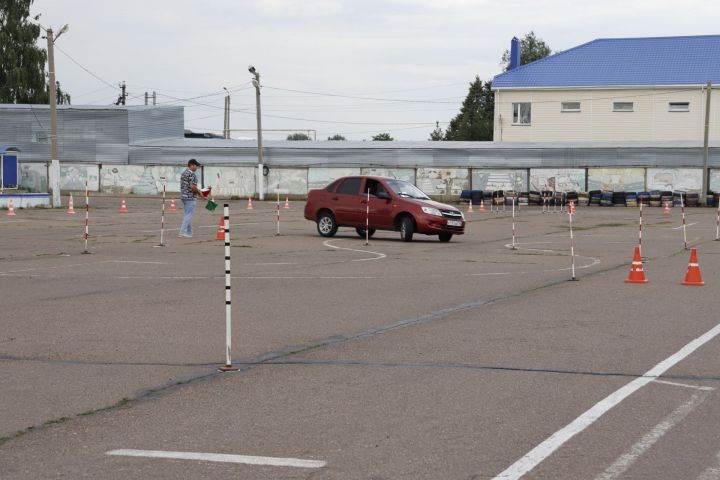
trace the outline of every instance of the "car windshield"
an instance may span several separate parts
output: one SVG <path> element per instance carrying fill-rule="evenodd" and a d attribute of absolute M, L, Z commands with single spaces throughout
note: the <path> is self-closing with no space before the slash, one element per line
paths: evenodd
<path fill-rule="evenodd" d="M 386 180 L 387 185 L 391 188 L 394 193 L 401 197 L 406 198 L 412 198 L 425 200 L 429 200 L 429 198 L 424 192 L 414 185 L 405 181 L 399 180 Z"/>

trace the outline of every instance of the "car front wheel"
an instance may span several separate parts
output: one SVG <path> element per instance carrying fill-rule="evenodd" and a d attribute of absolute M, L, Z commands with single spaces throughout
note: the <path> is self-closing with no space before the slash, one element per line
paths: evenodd
<path fill-rule="evenodd" d="M 454 234 L 446 232 L 442 232 L 440 233 L 439 234 L 439 238 L 440 242 L 444 242 L 445 243 L 450 241 Z"/>
<path fill-rule="evenodd" d="M 318 216 L 317 223 L 317 229 L 319 234 L 324 237 L 331 237 L 335 235 L 338 229 L 338 226 L 332 214 L 328 212 L 323 212 Z"/>
<path fill-rule="evenodd" d="M 400 236 L 402 241 L 407 242 L 413 241 L 412 240 L 415 228 L 414 220 L 410 217 L 406 217 L 408 216 L 402 218 L 400 225 Z"/>

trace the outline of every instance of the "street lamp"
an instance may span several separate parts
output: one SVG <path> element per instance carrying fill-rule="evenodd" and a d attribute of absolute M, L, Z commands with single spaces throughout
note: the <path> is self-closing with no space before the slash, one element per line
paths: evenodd
<path fill-rule="evenodd" d="M 262 138 L 261 110 L 260 91 L 260 75 L 253 65 L 249 65 L 248 70 L 254 77 L 252 83 L 256 91 L 256 106 L 257 128 L 257 148 L 258 168 L 257 181 L 258 197 L 260 201 L 264 200 L 263 175 L 264 170 L 263 161 Z"/>
<path fill-rule="evenodd" d="M 226 87 L 222 87 L 226 93 L 224 107 L 224 118 L 223 139 L 230 139 L 230 93 Z"/>
<path fill-rule="evenodd" d="M 57 207 L 61 206 L 60 188 L 60 170 L 58 140 L 57 127 L 57 101 L 55 68 L 54 57 L 54 43 L 61 35 L 69 30 L 69 25 L 65 24 L 58 32 L 57 36 L 53 38 L 53 29 L 50 27 L 45 29 L 48 47 L 48 59 L 50 99 L 51 134 L 50 138 L 51 142 L 51 163 L 49 173 L 49 182 L 52 192 L 52 203 L 53 207 Z"/>

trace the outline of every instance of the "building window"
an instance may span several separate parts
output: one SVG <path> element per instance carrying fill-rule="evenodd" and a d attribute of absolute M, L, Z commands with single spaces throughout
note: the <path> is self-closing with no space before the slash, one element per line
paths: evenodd
<path fill-rule="evenodd" d="M 688 102 L 669 102 L 668 109 L 669 112 L 689 112 L 689 107 L 690 103 Z"/>
<path fill-rule="evenodd" d="M 531 125 L 531 103 L 512 103 L 513 111 L 513 125 Z"/>
<path fill-rule="evenodd" d="M 633 112 L 634 103 L 632 102 L 613 102 L 613 111 L 616 112 Z"/>
<path fill-rule="evenodd" d="M 581 110 L 581 103 L 579 102 L 562 102 L 561 105 L 561 112 L 580 112 Z"/>

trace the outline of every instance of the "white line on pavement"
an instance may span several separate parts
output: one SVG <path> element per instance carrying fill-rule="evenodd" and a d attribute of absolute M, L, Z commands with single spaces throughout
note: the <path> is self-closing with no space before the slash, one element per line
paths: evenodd
<path fill-rule="evenodd" d="M 716 457 L 718 461 L 716 465 L 709 467 L 699 476 L 697 480 L 720 480 L 720 451 Z"/>
<path fill-rule="evenodd" d="M 331 240 L 326 240 L 322 245 L 335 249 L 346 250 L 356 252 L 373 254 L 378 256 L 371 258 L 357 259 L 351 261 L 355 262 L 360 261 L 365 261 L 382 259 L 387 257 L 387 255 L 379 252 L 375 252 L 367 250 L 354 249 L 350 248 L 336 246 L 331 244 Z"/>
<path fill-rule="evenodd" d="M 698 222 L 695 222 L 693 223 L 688 224 L 684 225 L 683 227 L 683 225 L 676 227 L 673 228 L 673 230 L 677 230 L 681 229 L 685 226 L 685 227 L 689 227 L 698 224 Z"/>
<path fill-rule="evenodd" d="M 292 458 L 268 457 L 223 454 L 190 452 L 157 451 L 151 450 L 118 449 L 106 452 L 107 455 L 158 458 L 218 462 L 288 467 L 307 468 L 321 468 L 325 466 L 327 462 L 314 460 L 307 460 Z"/>
<path fill-rule="evenodd" d="M 596 480 L 613 480 L 618 478 L 641 456 L 663 437 L 668 431 L 680 422 L 691 412 L 703 402 L 708 395 L 707 391 L 702 393 L 698 392 L 693 395 L 690 400 L 681 405 L 646 434 L 625 453 L 619 457 L 616 461 L 601 474 L 596 477 Z"/>
<path fill-rule="evenodd" d="M 703 386 L 699 386 L 693 385 L 674 382 L 655 379 L 653 383 L 658 383 L 675 386 L 699 390 L 704 391 L 712 391 L 716 389 L 712 387 Z"/>
<path fill-rule="evenodd" d="M 593 406 L 570 423 L 553 434 L 494 478 L 499 480 L 518 479 L 541 463 L 575 435 L 583 431 L 594 423 L 603 415 L 638 390 L 659 377 L 665 372 L 688 356 L 703 345 L 720 334 L 720 323 L 710 330 L 687 344 L 677 352 L 656 365 L 641 377 L 635 379 L 617 390 Z"/>

